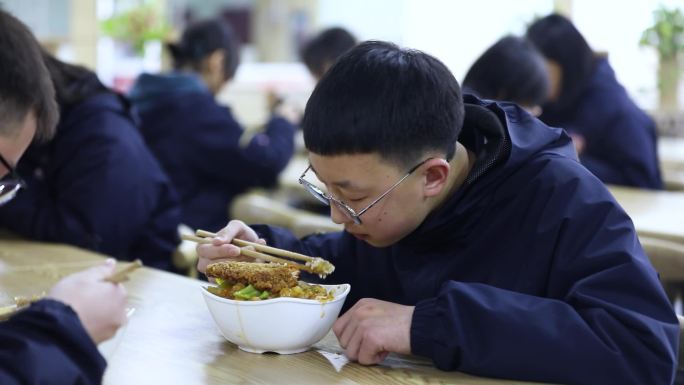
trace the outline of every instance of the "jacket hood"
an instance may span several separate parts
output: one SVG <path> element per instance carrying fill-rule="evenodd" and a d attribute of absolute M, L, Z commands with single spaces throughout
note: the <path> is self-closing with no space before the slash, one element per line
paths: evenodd
<path fill-rule="evenodd" d="M 503 197 L 495 197 L 502 190 L 514 191 L 515 187 L 511 189 L 502 188 L 513 174 L 526 171 L 531 160 L 544 155 L 567 157 L 577 159 L 576 153 L 570 137 L 561 129 L 549 127 L 516 105 L 511 103 L 481 100 L 471 95 L 464 95 L 465 119 L 458 141 L 475 155 L 476 159 L 463 185 L 450 196 L 442 205 L 432 212 L 415 231 L 399 242 L 405 244 L 418 244 L 424 241 L 434 242 L 442 236 L 453 238 L 467 235 L 472 224 L 480 220 L 479 212 Z"/>
<path fill-rule="evenodd" d="M 141 111 L 152 108 L 158 104 L 161 104 L 167 97 L 181 94 L 196 93 L 209 93 L 208 89 L 197 75 L 188 73 L 178 72 L 174 72 L 166 74 L 149 74 L 145 73 L 139 76 L 128 95 L 134 105 Z"/>

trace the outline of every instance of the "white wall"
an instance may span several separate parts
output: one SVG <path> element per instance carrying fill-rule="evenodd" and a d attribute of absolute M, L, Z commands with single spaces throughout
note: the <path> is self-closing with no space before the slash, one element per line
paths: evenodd
<path fill-rule="evenodd" d="M 463 78 L 471 63 L 488 47 L 504 35 L 510 33 L 523 33 L 526 25 L 535 15 L 542 16 L 552 11 L 553 0 L 520 0 L 512 1 L 502 0 L 476 1 L 430 0 L 321 0 L 319 20 L 321 28 L 338 25 L 348 28 L 361 40 L 375 39 L 388 40 L 404 46 L 422 50 L 437 57 L 445 63 L 459 80 Z"/>
<path fill-rule="evenodd" d="M 509 33 L 522 34 L 527 24 L 536 16 L 544 16 L 553 10 L 553 0 L 489 0 L 473 1 L 439 0 L 320 0 L 320 28 L 335 25 L 347 27 L 361 39 L 381 39 L 393 41 L 403 46 L 420 49 L 438 57 L 450 68 L 458 80 L 462 80 L 473 61 L 488 47 L 502 36 Z M 656 75 L 657 57 L 653 49 L 639 47 L 638 43 L 642 32 L 652 23 L 652 12 L 661 4 L 671 7 L 678 6 L 684 10 L 684 0 L 643 0 L 626 2 L 617 0 L 572 0 L 573 20 L 594 49 L 607 52 L 618 77 L 630 94 L 643 108 L 650 109 L 656 107 L 657 99 Z M 684 107 L 684 96 L 680 102 Z"/>
<path fill-rule="evenodd" d="M 372 39 L 402 42 L 404 38 L 404 28 L 403 23 L 407 0 L 319 0 L 319 8 L 318 23 L 321 29 L 334 26 L 341 26 L 350 30 L 359 40 L 368 40 Z"/>
<path fill-rule="evenodd" d="M 573 20 L 594 50 L 604 51 L 608 52 L 610 61 L 615 70 L 619 80 L 642 108 L 653 109 L 657 106 L 657 88 L 656 73 L 658 62 L 656 50 L 648 47 L 639 47 L 639 42 L 642 32 L 654 23 L 652 13 L 660 3 L 670 8 L 677 6 L 684 11 L 684 0 L 646 0 L 623 2 L 616 0 L 574 0 L 573 7 Z M 680 106 L 684 107 L 684 97 L 680 97 Z"/>
<path fill-rule="evenodd" d="M 505 34 L 523 34 L 527 24 L 537 15 L 541 16 L 550 13 L 553 8 L 552 0 L 480 1 L 475 2 L 439 0 L 406 0 L 406 8 L 404 24 L 406 46 L 420 49 L 437 57 L 447 65 L 459 81 L 463 79 L 470 65 L 491 45 Z"/>

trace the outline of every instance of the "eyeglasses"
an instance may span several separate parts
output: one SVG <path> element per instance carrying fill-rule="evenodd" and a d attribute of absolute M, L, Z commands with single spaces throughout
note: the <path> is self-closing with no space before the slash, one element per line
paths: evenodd
<path fill-rule="evenodd" d="M 345 214 L 357 224 L 362 224 L 360 217 L 363 214 L 391 192 L 412 174 L 412 173 L 429 160 L 434 159 L 435 158 L 427 158 L 412 168 L 400 179 L 387 190 L 363 209 L 357 212 L 344 202 L 328 194 L 312 183 L 304 179 L 307 172 L 311 169 L 311 165 L 309 165 L 299 178 L 299 183 L 313 196 L 322 203 L 328 205 L 332 202 Z"/>
<path fill-rule="evenodd" d="M 19 189 L 27 187 L 25 183 L 18 174 L 15 168 L 13 167 L 0 154 L 0 162 L 10 171 L 9 176 L 0 180 L 0 205 L 4 204 L 8 202 L 15 197 Z"/>

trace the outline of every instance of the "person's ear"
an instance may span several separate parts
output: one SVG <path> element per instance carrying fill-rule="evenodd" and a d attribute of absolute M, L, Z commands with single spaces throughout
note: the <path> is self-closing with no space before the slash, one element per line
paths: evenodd
<path fill-rule="evenodd" d="M 327 60 L 323 63 L 322 67 L 322 71 L 320 75 L 321 77 L 331 68 L 334 63 L 334 61 L 332 60 Z"/>
<path fill-rule="evenodd" d="M 547 73 L 549 77 L 549 87 L 547 97 L 548 101 L 553 102 L 557 100 L 562 92 L 563 86 L 563 71 L 562 67 L 559 63 L 555 61 L 550 59 L 545 59 L 546 65 Z"/>
<path fill-rule="evenodd" d="M 433 197 L 439 195 L 447 185 L 450 169 L 450 164 L 445 159 L 439 158 L 435 158 L 427 161 L 421 168 L 424 182 L 423 191 L 425 197 Z"/>
<path fill-rule="evenodd" d="M 217 78 L 219 74 L 222 79 L 224 75 L 224 71 L 225 51 L 222 49 L 217 49 L 210 53 L 205 60 L 205 69 L 213 76 Z"/>

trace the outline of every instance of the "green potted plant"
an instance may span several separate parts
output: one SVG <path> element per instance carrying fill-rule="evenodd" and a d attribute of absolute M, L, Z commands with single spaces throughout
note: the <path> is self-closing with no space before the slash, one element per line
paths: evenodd
<path fill-rule="evenodd" d="M 115 15 L 101 22 L 101 29 L 104 35 L 111 37 L 116 40 L 129 44 L 135 54 L 143 56 L 145 48 L 145 44 L 150 41 L 163 41 L 169 38 L 172 30 L 170 26 L 164 19 L 158 3 L 154 2 L 150 3 L 146 3 Z"/>
<path fill-rule="evenodd" d="M 654 12 L 654 24 L 645 30 L 642 34 L 640 45 L 652 47 L 657 49 L 659 57 L 658 79 L 659 97 L 660 108 L 664 110 L 676 110 L 678 105 L 678 88 L 681 71 L 681 59 L 684 52 L 684 15 L 679 8 L 669 9 L 662 6 Z"/>

